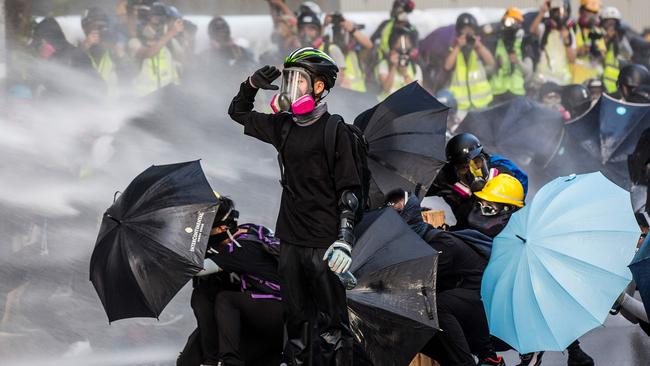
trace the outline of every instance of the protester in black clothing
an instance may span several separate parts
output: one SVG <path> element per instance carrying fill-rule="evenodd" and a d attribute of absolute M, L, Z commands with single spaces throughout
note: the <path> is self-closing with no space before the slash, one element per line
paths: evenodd
<path fill-rule="evenodd" d="M 295 51 L 285 59 L 281 91 L 272 100 L 276 114 L 265 114 L 253 111 L 253 102 L 258 89 L 278 90 L 271 83 L 282 74 L 274 67 L 266 66 L 257 71 L 241 85 L 239 93 L 233 100 L 229 109 L 230 117 L 244 126 L 246 134 L 273 145 L 279 153 L 283 190 L 277 222 L 277 235 L 282 242 L 279 262 L 287 335 L 285 354 L 295 366 L 305 364 L 349 365 L 352 361 L 352 336 L 349 325 L 346 303 L 345 289 L 336 274 L 346 272 L 351 262 L 351 250 L 354 243 L 353 227 L 359 208 L 361 182 L 354 157 L 351 132 L 346 128 L 337 128 L 335 148 L 337 157 L 331 172 L 326 157 L 329 147 L 324 144 L 325 125 L 339 123 L 340 119 L 329 114 L 322 99 L 334 85 L 338 68 L 331 58 L 323 52 L 312 48 L 303 48 Z"/>
<path fill-rule="evenodd" d="M 490 338 L 487 320 L 480 294 L 481 281 L 483 273 L 487 264 L 487 259 L 481 255 L 462 240 L 453 234 L 434 229 L 428 237 L 427 242 L 439 252 L 438 261 L 436 290 L 437 294 L 437 310 L 439 323 L 441 330 L 426 346 L 421 352 L 439 361 L 442 365 L 461 366 L 472 366 L 477 365 L 472 356 L 476 355 L 479 359 L 478 365 L 506 365 L 501 356 L 497 356 Z"/>
<path fill-rule="evenodd" d="M 427 196 L 441 196 L 451 208 L 457 222 L 453 229 L 456 230 L 468 228 L 467 218 L 474 204 L 472 192 L 480 191 L 489 180 L 500 174 L 508 174 L 514 176 L 521 181 L 525 191 L 527 187 L 527 175 L 508 159 L 495 155 L 489 155 L 483 148 L 480 142 L 473 134 L 462 133 L 453 137 L 446 145 L 446 152 L 447 162 L 440 171 L 427 193 Z"/>

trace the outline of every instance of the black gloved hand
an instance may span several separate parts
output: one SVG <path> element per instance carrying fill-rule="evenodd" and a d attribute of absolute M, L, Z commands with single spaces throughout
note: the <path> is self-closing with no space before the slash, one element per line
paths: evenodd
<path fill-rule="evenodd" d="M 278 90 L 279 87 L 271 83 L 279 77 L 280 77 L 281 73 L 276 67 L 272 66 L 266 65 L 255 72 L 249 79 L 250 84 L 255 88 L 258 88 L 268 90 Z"/>

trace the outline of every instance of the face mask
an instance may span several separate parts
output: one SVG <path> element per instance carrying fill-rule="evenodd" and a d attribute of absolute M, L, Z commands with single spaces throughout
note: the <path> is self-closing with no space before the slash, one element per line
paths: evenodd
<path fill-rule="evenodd" d="M 408 13 L 404 12 L 399 12 L 396 17 L 397 21 L 404 22 L 408 21 Z"/>
<path fill-rule="evenodd" d="M 291 113 L 295 115 L 303 115 L 312 112 L 315 108 L 316 102 L 312 94 L 313 92 L 311 78 L 307 72 L 300 68 L 288 68 L 283 70 L 283 78 L 280 93 L 275 95 L 271 101 L 271 107 L 275 113 L 283 111 Z"/>
<path fill-rule="evenodd" d="M 512 212 L 501 213 L 493 216 L 482 216 L 481 207 L 476 204 L 468 216 L 468 223 L 470 227 L 488 236 L 493 237 L 497 236 L 506 226 L 512 214 Z"/>

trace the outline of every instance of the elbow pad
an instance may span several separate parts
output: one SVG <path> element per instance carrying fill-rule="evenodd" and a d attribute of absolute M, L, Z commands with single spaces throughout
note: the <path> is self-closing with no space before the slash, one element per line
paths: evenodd
<path fill-rule="evenodd" d="M 342 194 L 339 200 L 338 205 L 340 216 L 340 221 L 338 239 L 344 241 L 352 246 L 355 242 L 354 229 L 355 222 L 359 208 L 359 201 L 356 195 L 351 191 L 346 190 Z"/>

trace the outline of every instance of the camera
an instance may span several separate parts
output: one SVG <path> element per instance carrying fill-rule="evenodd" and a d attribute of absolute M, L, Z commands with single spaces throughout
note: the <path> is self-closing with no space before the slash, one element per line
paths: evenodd
<path fill-rule="evenodd" d="M 466 41 L 467 45 L 474 47 L 473 46 L 475 45 L 476 41 L 476 37 L 474 35 L 470 34 L 469 34 L 467 35 L 466 36 Z"/>
<path fill-rule="evenodd" d="M 410 61 L 410 54 L 408 53 L 404 53 L 400 52 L 398 56 L 398 60 L 399 66 L 404 67 L 408 65 Z"/>

